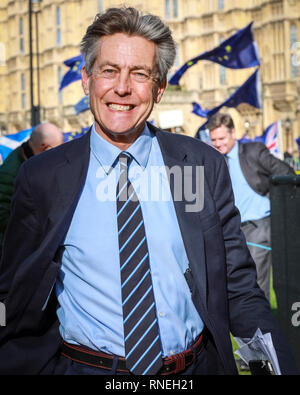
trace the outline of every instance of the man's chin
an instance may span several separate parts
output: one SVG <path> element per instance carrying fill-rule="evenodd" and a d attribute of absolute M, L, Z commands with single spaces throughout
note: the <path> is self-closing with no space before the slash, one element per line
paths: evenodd
<path fill-rule="evenodd" d="M 112 140 L 117 140 L 129 138 L 137 138 L 144 128 L 146 120 L 141 123 L 137 125 L 135 125 L 127 129 L 123 130 L 114 130 L 109 128 L 97 121 L 95 121 L 95 122 L 98 127 L 98 129 L 96 126 L 96 131 L 100 132 L 104 133 L 107 137 L 114 139 Z"/>

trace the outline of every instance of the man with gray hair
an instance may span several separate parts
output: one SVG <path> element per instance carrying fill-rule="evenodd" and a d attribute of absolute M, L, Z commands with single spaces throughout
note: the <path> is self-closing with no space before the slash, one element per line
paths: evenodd
<path fill-rule="evenodd" d="M 252 337 L 258 327 L 264 332 L 271 332 L 283 373 L 296 373 L 293 358 L 272 315 L 268 303 L 255 281 L 255 268 L 241 231 L 239 214 L 234 205 L 227 167 L 219 152 L 190 137 L 164 132 L 147 122 L 155 103 L 159 103 L 167 84 L 167 73 L 175 59 L 175 44 L 169 28 L 157 17 L 150 14 L 144 15 L 132 7 L 111 8 L 95 18 L 82 40 L 81 49 L 85 59 L 82 77 L 83 91 L 90 96 L 90 108 L 95 120 L 90 131 L 83 136 L 33 159 L 24 164 L 19 174 L 0 272 L 0 301 L 4 299 L 7 313 L 7 326 L 0 331 L 0 373 L 108 375 L 237 374 L 230 336 Z M 203 197 L 203 210 L 187 211 L 189 200 L 185 194 L 178 200 L 176 187 L 185 184 Z M 148 187 L 164 193 L 170 199 L 154 199 L 143 193 Z M 168 178 L 168 170 L 176 168 L 179 179 Z M 204 169 L 204 178 L 198 178 L 199 168 Z M 107 189 L 114 192 L 108 196 L 104 193 Z"/>
<path fill-rule="evenodd" d="M 14 189 L 14 182 L 20 167 L 24 161 L 28 159 L 32 156 L 62 144 L 63 140 L 62 132 L 53 124 L 49 123 L 43 123 L 36 126 L 33 130 L 28 140 L 26 141 L 9 154 L 3 163 L 0 168 L 0 250 L 2 247 L 3 239 L 10 213 L 11 200 Z"/>

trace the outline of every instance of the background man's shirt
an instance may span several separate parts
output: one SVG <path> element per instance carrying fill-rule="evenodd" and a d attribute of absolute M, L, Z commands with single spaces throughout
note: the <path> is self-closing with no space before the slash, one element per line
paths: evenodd
<path fill-rule="evenodd" d="M 238 152 L 238 143 L 235 144 L 231 151 L 226 155 L 228 160 L 227 162 L 232 183 L 233 190 L 235 199 L 235 203 L 239 210 L 241 215 L 241 221 L 255 220 L 263 218 L 270 215 L 270 202 L 268 197 L 260 195 L 251 188 L 247 182 L 245 178 L 241 169 Z"/>

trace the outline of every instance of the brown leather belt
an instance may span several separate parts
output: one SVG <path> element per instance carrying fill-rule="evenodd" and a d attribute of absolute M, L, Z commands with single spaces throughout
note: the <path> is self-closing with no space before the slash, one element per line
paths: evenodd
<path fill-rule="evenodd" d="M 64 342 L 62 348 L 61 354 L 65 357 L 69 358 L 77 362 L 87 365 L 104 369 L 112 370 L 114 355 L 107 354 L 102 352 L 98 352 L 93 350 Z M 204 341 L 203 334 L 201 334 L 191 348 L 185 351 L 163 359 L 163 366 L 158 374 L 163 375 L 176 374 L 184 371 L 186 367 L 192 364 L 196 356 L 200 354 L 204 347 Z M 116 372 L 130 373 L 126 366 L 124 357 L 118 357 Z"/>
<path fill-rule="evenodd" d="M 241 227 L 246 226 L 250 224 L 255 226 L 256 227 L 258 226 L 253 222 L 255 221 L 250 220 L 248 221 L 246 221 L 241 223 Z"/>

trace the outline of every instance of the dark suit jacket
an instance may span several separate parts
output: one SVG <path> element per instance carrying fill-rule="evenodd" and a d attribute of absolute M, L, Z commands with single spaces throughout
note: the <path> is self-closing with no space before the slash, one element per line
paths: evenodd
<path fill-rule="evenodd" d="M 0 328 L 0 373 L 15 374 L 51 374 L 61 342 L 58 332 L 55 291 L 51 293 L 59 270 L 60 246 L 67 231 L 87 174 L 90 148 L 90 133 L 29 160 L 21 167 L 17 180 L 10 221 L 8 226 L 0 273 L 0 299 L 5 300 L 7 312 L 7 326 Z M 270 310 L 268 303 L 256 283 L 256 270 L 245 243 L 245 239 L 240 229 L 240 216 L 233 203 L 233 195 L 227 167 L 223 158 L 216 150 L 192 138 L 163 132 L 149 125 L 156 134 L 167 167 L 180 166 L 191 166 L 194 172 L 190 180 L 195 183 L 195 166 L 204 166 L 204 209 L 197 213 L 186 211 L 186 201 L 174 201 L 177 216 L 192 272 L 188 280 L 194 303 L 212 337 L 222 372 L 226 374 L 237 374 L 229 332 L 241 337 L 251 337 L 259 326 L 263 332 L 271 332 L 283 373 L 296 373 L 291 355 Z M 173 182 L 170 187 L 173 193 Z"/>
<path fill-rule="evenodd" d="M 278 175 L 295 174 L 292 168 L 286 163 L 280 160 L 270 153 L 267 147 L 263 143 L 257 142 L 252 142 L 250 143 L 238 143 L 238 150 L 241 169 L 248 183 L 254 191 L 263 196 L 267 195 L 269 193 L 270 183 L 269 177 L 273 175 Z"/>

